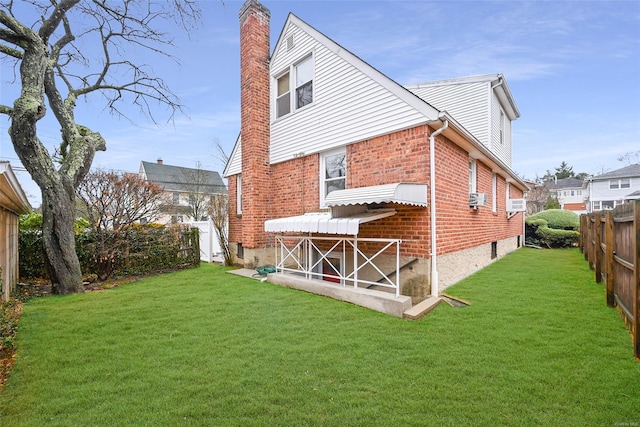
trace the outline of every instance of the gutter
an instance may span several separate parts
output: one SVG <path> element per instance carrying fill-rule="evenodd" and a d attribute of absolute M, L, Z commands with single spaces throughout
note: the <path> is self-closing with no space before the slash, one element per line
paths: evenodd
<path fill-rule="evenodd" d="M 439 293 L 439 280 L 437 268 L 437 247 L 436 224 L 436 198 L 435 147 L 435 137 L 446 130 L 449 124 L 447 119 L 444 119 L 443 126 L 434 132 L 429 136 L 430 158 L 430 207 L 431 219 L 430 217 L 431 229 L 431 295 L 434 297 L 438 297 Z"/>

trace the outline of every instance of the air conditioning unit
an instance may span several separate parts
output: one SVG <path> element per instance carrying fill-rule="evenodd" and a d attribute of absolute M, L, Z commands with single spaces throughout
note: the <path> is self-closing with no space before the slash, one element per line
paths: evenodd
<path fill-rule="evenodd" d="M 509 212 L 522 212 L 526 211 L 526 200 L 524 199 L 509 199 L 507 200 L 507 204 L 506 211 Z"/>
<path fill-rule="evenodd" d="M 470 193 L 469 196 L 469 203 L 470 207 L 476 208 L 479 206 L 486 206 L 488 202 L 488 198 L 486 193 Z"/>

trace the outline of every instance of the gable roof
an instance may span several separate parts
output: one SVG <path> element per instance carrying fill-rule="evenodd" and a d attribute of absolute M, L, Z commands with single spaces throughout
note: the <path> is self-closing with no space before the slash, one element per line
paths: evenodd
<path fill-rule="evenodd" d="M 292 24 L 300 28 L 320 43 L 326 48 L 333 53 L 344 60 L 352 66 L 423 114 L 427 120 L 437 120 L 439 110 L 434 107 L 363 60 L 316 29 L 292 13 L 290 12 L 282 29 L 275 46 L 273 52 L 278 52 L 282 43 L 286 43 L 284 36 L 288 27 Z"/>
<path fill-rule="evenodd" d="M 419 96 L 421 95 L 421 89 L 440 87 L 444 86 L 449 87 L 458 85 L 478 83 L 490 83 L 496 92 L 497 96 L 504 108 L 506 113 L 512 121 L 520 117 L 520 113 L 505 78 L 503 74 L 487 74 L 485 75 L 480 75 L 434 81 L 420 83 L 406 86 L 407 89 Z"/>
<path fill-rule="evenodd" d="M 553 189 L 576 188 L 581 188 L 583 185 L 583 180 L 573 177 L 569 177 L 567 178 L 559 179 L 556 181 L 549 181 L 544 183 L 544 186 L 549 189 Z"/>
<path fill-rule="evenodd" d="M 527 185 L 497 155 L 488 149 L 470 132 L 445 111 L 440 111 L 428 102 L 373 67 L 295 15 L 290 13 L 281 31 L 269 62 L 273 63 L 275 53 L 280 51 L 282 45 L 287 43 L 285 35 L 290 25 L 295 25 L 308 34 L 329 51 L 366 76 L 378 85 L 402 101 L 424 118 L 412 125 L 427 124 L 438 127 L 443 125 L 445 119 L 449 122 L 449 126 L 442 134 L 466 150 L 471 156 L 484 162 L 496 172 L 502 171 L 501 175 L 505 176 L 507 181 L 516 185 L 523 190 L 528 189 Z M 241 173 L 241 162 L 237 157 L 242 151 L 241 140 L 238 138 L 224 172 L 225 177 Z M 503 76 L 497 75 L 478 76 L 474 78 L 488 78 L 488 76 Z M 359 139 L 355 138 L 350 142 L 356 142 L 365 138 Z M 388 133 L 401 129 L 390 129 Z M 310 154 L 315 151 L 309 152 L 305 151 L 305 154 Z M 271 151 L 272 160 L 275 154 Z M 385 131 L 376 135 L 384 135 Z M 272 135 L 274 131 L 272 127 L 271 131 Z"/>
<path fill-rule="evenodd" d="M 186 192 L 191 192 L 195 190 L 199 192 L 214 194 L 227 194 L 227 189 L 218 172 L 201 169 L 183 167 L 142 161 L 140 168 L 140 173 L 145 179 L 154 183 L 162 187 L 167 191 Z"/>
<path fill-rule="evenodd" d="M 18 215 L 30 213 L 31 209 L 31 206 L 24 192 L 13 171 L 9 162 L 5 161 L 0 161 L 0 207 L 4 208 Z"/>
<path fill-rule="evenodd" d="M 640 163 L 628 166 L 612 171 L 596 176 L 592 177 L 591 180 L 602 180 L 615 178 L 640 177 Z"/>

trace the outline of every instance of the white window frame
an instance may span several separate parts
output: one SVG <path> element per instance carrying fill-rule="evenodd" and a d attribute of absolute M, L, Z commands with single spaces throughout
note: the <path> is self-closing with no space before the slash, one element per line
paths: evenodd
<path fill-rule="evenodd" d="M 508 201 L 510 198 L 510 184 L 511 183 L 507 182 L 505 184 L 505 206 L 508 206 Z"/>
<path fill-rule="evenodd" d="M 500 145 L 504 145 L 505 143 L 505 114 L 501 107 L 500 109 L 499 122 L 499 139 Z"/>
<path fill-rule="evenodd" d="M 477 191 L 477 163 L 476 159 L 469 157 L 469 193 L 476 193 Z"/>
<path fill-rule="evenodd" d="M 345 155 L 345 174 L 343 178 L 345 183 L 345 189 L 347 180 L 348 170 L 346 162 L 346 147 L 342 147 L 342 148 L 329 151 L 322 153 L 320 159 L 319 181 L 320 185 L 319 187 L 320 191 L 320 207 L 327 207 L 325 203 L 326 193 L 326 176 L 325 178 L 326 170 L 326 158 L 341 154 Z"/>
<path fill-rule="evenodd" d="M 236 180 L 236 212 L 239 216 L 240 215 L 242 214 L 242 174 L 238 174 Z"/>
<path fill-rule="evenodd" d="M 285 69 L 273 75 L 272 82 L 272 100 L 273 120 L 277 120 L 289 116 L 299 110 L 307 108 L 314 105 L 316 99 L 315 92 L 315 56 L 313 51 L 306 54 Z M 278 80 L 288 74 L 289 81 L 289 91 L 284 93 L 279 98 L 287 96 L 289 101 L 289 111 L 279 115 L 278 108 Z M 312 98 L 311 102 L 298 108 L 297 95 L 297 89 L 310 81 L 311 82 Z M 311 79 L 298 86 L 297 83 L 297 67 L 308 60 L 311 60 Z"/>
<path fill-rule="evenodd" d="M 631 179 L 629 178 L 624 178 L 620 179 L 620 188 L 623 189 L 627 189 L 631 187 Z"/>
<path fill-rule="evenodd" d="M 492 212 L 495 213 L 497 212 L 497 174 L 493 172 L 492 177 Z"/>
<path fill-rule="evenodd" d="M 592 210 L 595 211 L 601 210 L 601 201 L 592 201 Z"/>
<path fill-rule="evenodd" d="M 291 92 L 291 72 L 288 68 L 287 70 L 281 73 L 275 77 L 274 92 L 274 113 L 276 119 L 289 115 L 292 111 Z M 279 88 L 279 80 L 288 75 L 288 90 L 281 95 L 278 94 Z M 285 97 L 288 101 L 289 107 L 287 112 L 279 114 L 279 99 Z"/>

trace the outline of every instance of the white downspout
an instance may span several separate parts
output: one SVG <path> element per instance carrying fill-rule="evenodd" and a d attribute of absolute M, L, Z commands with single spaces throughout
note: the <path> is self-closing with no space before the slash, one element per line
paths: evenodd
<path fill-rule="evenodd" d="M 448 120 L 445 119 L 442 127 L 429 135 L 430 159 L 430 205 L 431 219 L 430 217 L 431 229 L 431 295 L 435 297 L 439 295 L 438 275 L 437 266 L 437 250 L 436 227 L 436 193 L 435 150 L 435 137 L 444 131 L 448 128 Z"/>

